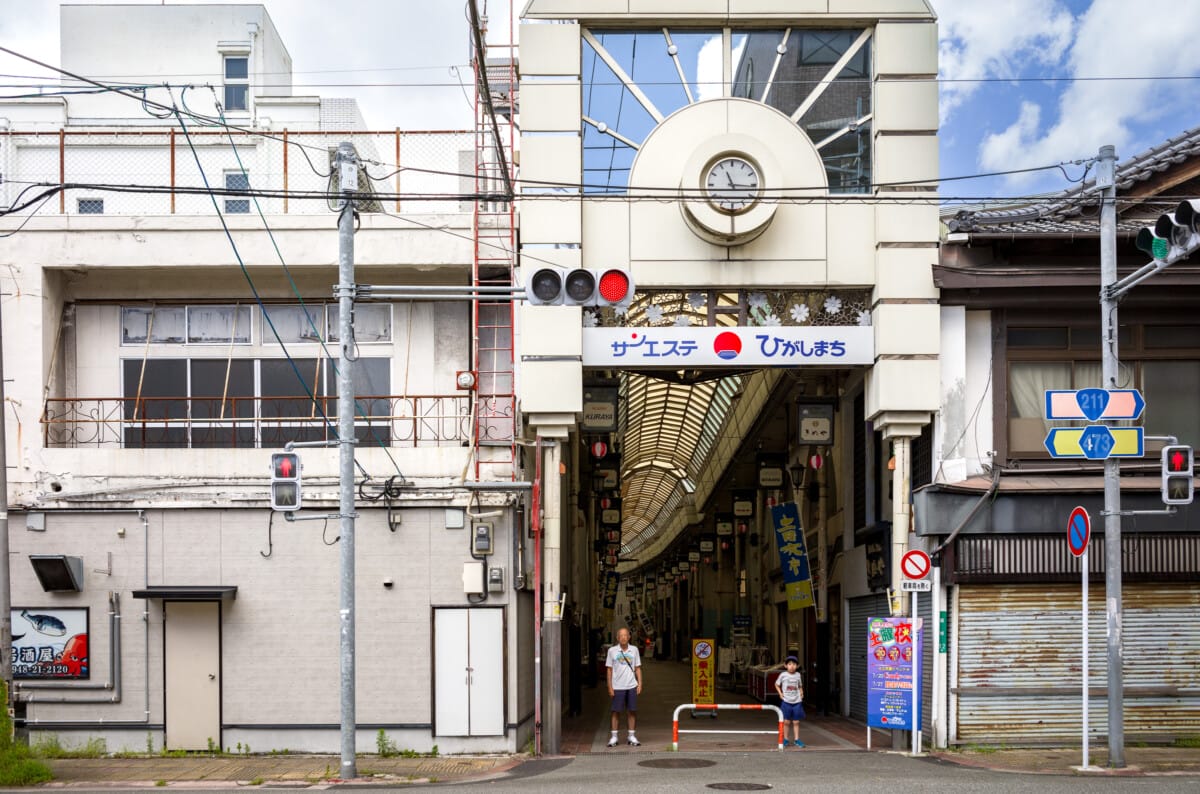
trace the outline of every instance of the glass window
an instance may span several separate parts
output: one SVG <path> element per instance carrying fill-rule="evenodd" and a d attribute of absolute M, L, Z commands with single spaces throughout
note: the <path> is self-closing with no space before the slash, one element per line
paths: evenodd
<path fill-rule="evenodd" d="M 185 306 L 169 306 L 167 307 L 122 307 L 122 328 L 121 345 L 145 344 L 149 338 L 150 342 L 158 344 L 183 343 L 185 336 Z"/>
<path fill-rule="evenodd" d="M 1191 348 L 1200 347 L 1200 326 L 1192 325 L 1174 325 L 1172 326 L 1146 326 L 1144 330 L 1145 342 L 1145 347 L 1158 349 L 1165 348 Z"/>
<path fill-rule="evenodd" d="M 251 340 L 251 311 L 249 306 L 201 306 L 187 306 L 187 316 L 188 342 L 198 344 L 228 343 L 249 344 Z"/>
<path fill-rule="evenodd" d="M 187 446 L 187 361 L 183 359 L 136 359 L 123 361 L 124 417 L 124 445 L 130 448 L 174 448 Z"/>
<path fill-rule="evenodd" d="M 104 200 L 101 198 L 81 198 L 77 200 L 77 212 L 80 214 L 104 214 Z"/>
<path fill-rule="evenodd" d="M 190 362 L 191 440 L 192 448 L 255 447 L 255 392 L 254 361 L 246 359 L 195 359 Z"/>
<path fill-rule="evenodd" d="M 359 343 L 386 342 L 391 341 L 391 319 L 390 304 L 360 304 L 355 306 L 352 319 L 355 341 Z M 327 339 L 338 342 L 339 305 L 330 303 L 327 308 L 328 321 Z"/>
<path fill-rule="evenodd" d="M 1035 348 L 1062 349 L 1068 347 L 1068 328 L 1064 327 L 1035 328 L 1021 327 L 1010 327 L 1007 332 L 1008 347 L 1019 348 Z"/>
<path fill-rule="evenodd" d="M 1200 393 L 1200 361 L 1145 361 L 1142 366 L 1142 391 L 1148 407 L 1144 415 L 1146 433 L 1152 435 L 1172 435 L 1177 437 L 1181 443 L 1200 447 L 1200 416 L 1196 409 L 1196 395 Z"/>
<path fill-rule="evenodd" d="M 243 171 L 231 171 L 224 174 L 225 188 L 232 191 L 246 191 L 250 190 L 249 175 Z M 232 214 L 248 214 L 250 210 L 250 199 L 231 198 L 227 197 L 224 202 L 224 212 Z"/>
<path fill-rule="evenodd" d="M 269 343 L 281 342 L 285 344 L 294 343 L 315 343 L 321 341 L 320 332 L 325 326 L 325 305 L 318 303 L 308 303 L 303 305 L 275 305 L 266 307 L 262 335 L 263 340 Z"/>
<path fill-rule="evenodd" d="M 224 98 L 223 105 L 225 111 L 248 111 L 248 58 L 244 56 L 226 56 L 224 60 Z"/>

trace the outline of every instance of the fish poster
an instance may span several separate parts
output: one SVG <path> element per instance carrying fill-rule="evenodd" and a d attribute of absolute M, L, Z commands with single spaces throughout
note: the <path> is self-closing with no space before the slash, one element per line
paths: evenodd
<path fill-rule="evenodd" d="M 12 674 L 14 679 L 33 679 L 80 680 L 90 678 L 89 649 L 89 609 L 85 607 L 64 608 L 16 607 L 11 610 L 12 638 Z"/>

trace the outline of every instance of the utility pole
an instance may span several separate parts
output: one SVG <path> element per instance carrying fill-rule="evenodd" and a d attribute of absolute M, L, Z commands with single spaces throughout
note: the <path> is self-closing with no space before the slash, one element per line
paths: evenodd
<path fill-rule="evenodd" d="M 358 159 L 352 143 L 344 142 L 339 144 L 335 160 L 342 199 L 338 227 L 339 253 L 339 280 L 335 290 L 339 308 L 338 414 L 340 517 L 340 659 L 341 779 L 356 779 L 355 620 L 355 503 L 354 458 L 356 440 L 354 416 L 355 397 L 352 377 L 353 357 L 353 310 L 355 293 L 354 272 L 354 194 L 357 190 Z"/>
<path fill-rule="evenodd" d="M 1120 468 L 1119 458 L 1108 457 L 1104 464 L 1105 570 L 1106 609 L 1108 765 L 1112 768 L 1125 768 L 1123 710 L 1122 567 Z M 1118 297 L 1113 295 L 1111 288 L 1117 281 L 1116 242 L 1116 224 L 1115 147 L 1110 144 L 1100 147 L 1096 186 L 1101 189 L 1100 230 L 1102 380 L 1104 389 L 1119 389 L 1118 381 Z"/>
<path fill-rule="evenodd" d="M 560 753 L 562 698 L 562 595 L 561 554 L 562 519 L 561 500 L 562 476 L 560 472 L 561 456 L 561 443 L 556 439 L 548 442 L 545 448 L 544 481 L 544 513 L 542 607 L 542 679 L 545 690 L 542 711 L 542 742 L 544 752 L 554 755 Z"/>
<path fill-rule="evenodd" d="M 12 656 L 11 605 L 11 578 L 9 550 L 6 433 L 6 422 L 7 412 L 3 374 L 2 320 L 0 322 L 0 500 L 0 584 L 0 667 L 4 688 L 4 701 L 2 706 L 10 715 L 12 711 L 12 666 L 10 661 Z M 6 741 L 11 737 L 0 737 L 0 741 Z"/>

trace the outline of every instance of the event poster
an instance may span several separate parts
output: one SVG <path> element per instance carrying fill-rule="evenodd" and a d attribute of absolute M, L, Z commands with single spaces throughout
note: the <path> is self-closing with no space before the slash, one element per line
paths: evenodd
<path fill-rule="evenodd" d="M 86 679 L 90 678 L 88 649 L 89 611 L 86 607 L 64 608 L 19 607 L 11 609 L 12 640 L 12 673 L 14 679 Z"/>
<path fill-rule="evenodd" d="M 867 704 L 868 726 L 913 731 L 913 697 L 914 663 L 919 660 L 923 646 L 921 620 L 908 617 L 868 618 L 867 659 Z M 920 682 L 917 678 L 917 712 L 915 722 L 915 730 L 921 730 L 920 697 Z"/>

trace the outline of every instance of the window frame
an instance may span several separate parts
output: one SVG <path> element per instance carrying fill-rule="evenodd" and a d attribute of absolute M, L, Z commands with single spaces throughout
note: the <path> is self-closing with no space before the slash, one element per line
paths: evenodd
<path fill-rule="evenodd" d="M 250 113 L 250 81 L 249 70 L 250 52 L 245 52 L 222 52 L 222 96 L 223 110 L 228 113 Z M 245 65 L 245 77 L 230 77 L 230 71 L 229 66 L 232 61 L 242 61 Z M 241 89 L 241 107 L 234 107 L 230 100 L 231 95 L 230 88 Z"/>
<path fill-rule="evenodd" d="M 80 215 L 104 215 L 104 198 L 100 197 L 78 197 L 76 205 L 76 212 Z M 98 209 L 84 209 L 85 205 L 92 207 L 98 207 Z"/>
<path fill-rule="evenodd" d="M 250 176 L 248 170 L 240 169 L 225 169 L 223 173 L 223 182 L 226 190 L 250 190 Z M 226 194 L 223 203 L 223 211 L 227 214 L 250 214 L 251 198 L 232 198 Z M 231 179 L 238 180 L 244 180 L 244 184 L 231 185 Z"/>

